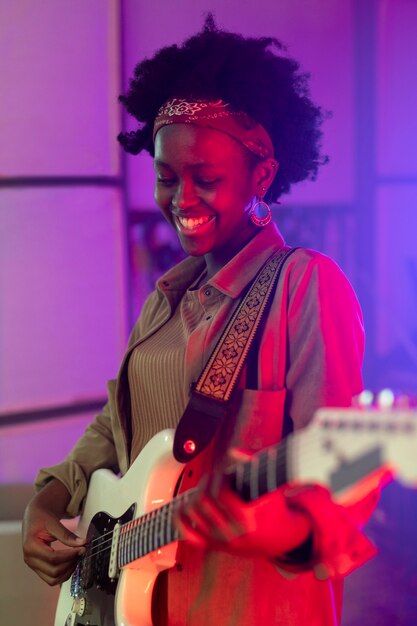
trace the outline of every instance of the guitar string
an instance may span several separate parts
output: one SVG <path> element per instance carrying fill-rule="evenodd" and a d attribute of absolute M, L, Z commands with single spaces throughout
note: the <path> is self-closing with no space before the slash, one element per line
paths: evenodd
<path fill-rule="evenodd" d="M 167 507 L 187 495 L 189 495 L 195 490 L 189 490 L 164 505 L 158 509 L 155 509 L 136 519 L 122 525 L 121 529 L 131 523 L 135 523 L 138 527 L 145 517 L 156 511 L 161 511 L 165 507 Z M 286 446 L 280 444 L 277 446 L 272 446 L 256 453 L 259 458 L 266 455 L 268 450 L 277 450 L 276 463 L 284 464 L 282 458 L 286 453 Z M 100 543 L 104 537 L 114 534 L 112 530 L 94 539 L 87 545 L 90 546 Z M 241 466 L 250 465 L 251 459 L 246 459 L 241 462 L 236 464 L 231 467 L 232 472 L 236 467 Z"/>
<path fill-rule="evenodd" d="M 145 528 L 145 532 L 149 533 L 153 530 L 151 526 L 155 526 L 154 522 L 156 521 L 158 517 L 162 517 L 164 523 L 171 513 L 171 509 L 175 508 L 178 503 L 177 500 L 169 503 L 170 506 L 166 505 L 156 510 L 160 513 L 157 515 L 150 516 L 152 512 L 134 520 L 131 523 L 140 519 L 141 523 L 131 528 L 128 528 L 125 532 L 125 536 L 120 538 L 125 541 L 132 539 L 132 537 L 126 535 L 131 534 L 133 530 L 140 529 L 141 526 Z M 112 537 L 109 537 L 105 542 L 101 543 L 97 546 L 99 549 L 93 551 L 89 551 L 80 558 L 80 563 L 85 563 L 98 555 L 107 551 L 110 549 L 112 541 Z M 112 535 L 114 531 L 110 531 L 105 535 Z M 146 553 L 148 553 L 159 548 L 154 548 Z M 129 522 L 124 525 L 124 526 L 128 526 Z M 122 545 L 119 544 L 119 551 Z M 173 532 L 171 528 L 169 532 Z M 131 544 L 127 547 L 130 548 Z"/>
<path fill-rule="evenodd" d="M 158 517 L 169 515 L 186 496 L 190 495 L 191 489 L 158 509 L 151 511 L 140 517 L 123 524 L 121 528 L 125 528 L 123 539 L 126 543 L 133 538 L 129 535 L 134 531 L 140 530 Z M 257 453 L 257 457 L 259 461 L 259 469 L 265 469 L 270 462 L 270 453 L 276 451 L 276 458 L 274 461 L 277 470 L 285 465 L 287 446 L 281 445 L 276 446 L 272 446 Z M 87 546 L 93 546 L 95 543 L 98 550 L 93 549 L 88 551 L 85 556 L 81 557 L 84 561 L 90 560 L 101 553 L 109 549 L 113 538 L 113 530 L 93 539 Z M 290 440 L 298 441 L 299 446 L 303 453 L 307 451 L 309 447 L 314 447 L 315 440 L 322 436 L 322 431 L 312 432 L 306 433 L 298 433 L 296 438 L 290 436 Z M 236 464 L 232 469 L 239 467 L 243 468 L 251 465 L 251 458 Z M 250 484 L 245 483 L 250 489 Z M 129 524 L 131 528 L 126 528 Z M 280 484 L 274 488 L 280 487 Z M 106 541 L 102 540 L 107 537 Z"/>
<path fill-rule="evenodd" d="M 132 540 L 132 534 L 139 529 L 139 533 L 144 526 L 150 525 L 150 529 L 145 529 L 152 532 L 152 526 L 160 517 L 169 515 L 194 490 L 189 490 L 164 505 L 122 525 L 121 528 L 127 528 L 124 532 L 122 531 L 124 542 Z M 256 457 L 259 461 L 258 472 L 269 466 L 271 454 L 276 450 L 276 457 L 274 461 L 276 465 L 276 477 L 279 470 L 285 465 L 287 457 L 287 445 L 282 445 L 275 446 L 271 446 L 256 453 Z M 112 543 L 114 529 L 92 540 L 86 547 L 93 547 L 81 558 L 87 561 L 108 549 L 107 545 Z M 290 436 L 286 441 L 295 441 L 299 446 L 299 452 L 307 453 L 309 448 L 314 448 L 316 440 L 323 437 L 323 429 L 306 433 L 297 433 L 297 437 Z M 245 468 L 251 466 L 251 459 L 247 459 L 231 467 L 232 471 L 239 467 Z M 358 422 L 358 428 L 364 428 L 369 424 Z M 250 481 L 245 480 L 245 486 L 251 488 Z M 282 485 L 278 485 L 271 490 L 275 490 Z M 337 424 L 332 427 L 336 430 L 338 426 Z M 356 433 L 352 430 L 352 436 Z M 95 550 L 96 546 L 99 550 Z M 268 490 L 263 493 L 268 493 Z M 105 541 L 102 540 L 107 537 Z"/>
<path fill-rule="evenodd" d="M 123 524 L 121 528 L 125 528 L 130 525 L 132 526 L 126 529 L 123 539 L 126 541 L 132 538 L 126 536 L 136 530 L 140 529 L 161 516 L 167 516 L 185 499 L 195 490 L 189 490 L 158 509 L 151 511 L 140 517 Z M 113 538 L 114 529 L 94 539 L 86 546 L 88 547 L 95 546 L 91 549 L 81 558 L 85 561 L 91 560 L 99 554 L 109 549 Z M 277 466 L 284 466 L 283 458 L 286 452 L 285 446 L 280 445 L 277 447 L 268 448 L 257 453 L 260 462 L 258 467 L 265 467 L 269 464 L 268 455 L 268 450 L 277 450 L 275 462 Z M 239 466 L 243 467 L 250 463 L 250 459 L 232 466 L 232 470 Z M 99 550 L 93 550 L 96 546 Z M 301 445 L 304 442 L 300 441 Z M 107 537 L 105 541 L 102 540 Z"/>
<path fill-rule="evenodd" d="M 145 528 L 145 532 L 151 530 L 158 518 L 167 518 L 185 500 L 196 490 L 189 490 L 161 507 L 148 512 L 144 515 L 122 525 L 126 530 L 121 532 L 120 537 L 121 541 L 132 540 L 133 531 L 139 530 L 139 532 Z M 80 558 L 84 561 L 87 561 L 101 553 L 109 549 L 113 540 L 114 529 L 96 538 L 86 546 L 88 549 L 95 541 L 97 550 L 90 550 Z M 102 541 L 104 537 L 108 538 L 104 541 Z M 150 526 L 150 528 L 145 527 Z"/>

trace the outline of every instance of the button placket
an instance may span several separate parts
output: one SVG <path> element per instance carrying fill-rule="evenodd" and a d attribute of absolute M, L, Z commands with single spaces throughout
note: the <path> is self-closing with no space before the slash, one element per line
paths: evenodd
<path fill-rule="evenodd" d="M 209 286 L 207 287 L 203 287 L 200 292 L 200 302 L 203 307 L 206 314 L 205 316 L 205 320 L 208 321 L 212 320 L 215 316 L 221 304 L 222 300 L 222 294 L 213 287 Z"/>

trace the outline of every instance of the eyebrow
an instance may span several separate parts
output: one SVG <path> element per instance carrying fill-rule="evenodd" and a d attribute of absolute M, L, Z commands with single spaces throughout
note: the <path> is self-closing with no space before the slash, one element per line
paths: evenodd
<path fill-rule="evenodd" d="M 189 166 L 192 169 L 196 169 L 204 167 L 213 167 L 213 168 L 217 167 L 215 164 L 208 162 L 203 161 L 203 162 L 193 164 Z M 172 167 L 171 165 L 163 161 L 158 159 L 154 159 L 154 164 L 155 166 L 164 167 L 171 169 Z"/>

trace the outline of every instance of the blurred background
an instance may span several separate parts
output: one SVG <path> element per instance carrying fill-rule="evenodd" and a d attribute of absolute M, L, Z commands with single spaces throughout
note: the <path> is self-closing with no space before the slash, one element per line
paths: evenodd
<path fill-rule="evenodd" d="M 105 400 L 106 380 L 116 375 L 130 329 L 157 276 L 181 257 L 174 235 L 160 217 L 154 203 L 152 162 L 148 155 L 133 157 L 122 154 L 115 138 L 120 130 L 134 128 L 117 101 L 137 62 L 166 44 L 177 43 L 201 28 L 205 13 L 213 10 L 219 26 L 251 36 L 273 35 L 280 39 L 311 76 L 312 98 L 333 116 L 325 123 L 324 151 L 331 158 L 315 182 L 301 183 L 272 211 L 289 244 L 316 248 L 335 258 L 354 285 L 364 310 L 367 338 L 365 385 L 373 390 L 385 387 L 416 394 L 417 386 L 417 70 L 417 0 L 152 0 L 1 0 L 0 7 L 0 539 L 2 547 L 0 606 L 7 626 L 51 625 L 57 591 L 48 588 L 22 564 L 19 545 L 20 517 L 38 468 L 61 460 Z M 414 492 L 395 484 L 386 489 L 368 532 L 380 549 L 380 555 L 348 580 L 343 626 L 417 625 L 417 502 Z"/>

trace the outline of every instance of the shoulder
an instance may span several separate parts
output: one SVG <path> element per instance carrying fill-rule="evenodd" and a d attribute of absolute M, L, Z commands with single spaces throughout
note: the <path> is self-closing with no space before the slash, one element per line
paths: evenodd
<path fill-rule="evenodd" d="M 336 262 L 326 255 L 311 249 L 299 248 L 290 256 L 285 265 L 284 271 L 283 288 L 287 294 L 286 300 L 289 308 L 293 313 L 298 310 L 308 316 L 315 308 L 323 317 L 327 311 L 338 317 L 343 307 L 361 319 L 362 315 L 356 294 L 349 280 Z"/>
<path fill-rule="evenodd" d="M 313 249 L 303 248 L 296 248 L 286 263 L 285 272 L 292 287 L 296 288 L 300 283 L 304 284 L 309 283 L 311 287 L 320 285 L 322 288 L 338 285 L 353 292 L 353 289 L 348 279 L 341 268 L 333 259 L 326 255 Z"/>
<path fill-rule="evenodd" d="M 330 257 L 321 252 L 312 249 L 300 247 L 301 248 L 294 248 L 293 252 L 290 256 L 287 265 L 288 271 L 295 274 L 301 274 L 307 271 L 317 271 L 327 273 L 334 273 L 344 276 L 343 272 L 337 263 Z"/>

